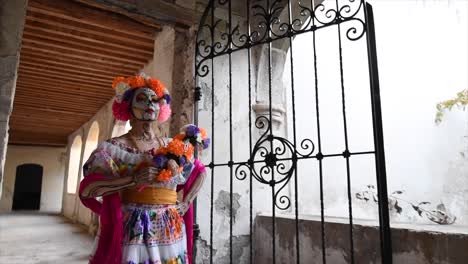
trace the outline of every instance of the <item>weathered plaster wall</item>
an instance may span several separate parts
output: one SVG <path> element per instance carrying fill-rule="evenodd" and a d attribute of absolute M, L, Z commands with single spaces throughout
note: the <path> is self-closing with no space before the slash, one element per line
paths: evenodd
<path fill-rule="evenodd" d="M 3 174 L 8 142 L 8 121 L 12 110 L 15 87 L 16 87 L 17 67 L 19 60 L 19 54 L 22 35 L 24 24 L 24 20 L 26 12 L 27 0 L 20 0 L 16 1 L 1 1 L 0 4 L 0 65 L 0 199 L 2 195 Z"/>
<path fill-rule="evenodd" d="M 66 148 L 40 147 L 8 145 L 5 167 L 5 173 L 3 189 L 3 195 L 0 201 L 0 213 L 10 212 L 12 208 L 16 171 L 17 166 L 31 163 L 41 165 L 43 169 L 42 187 L 41 192 L 40 211 L 49 212 L 60 212 L 62 207 L 62 191 L 64 180 L 65 154 Z"/>
<path fill-rule="evenodd" d="M 207 77 L 200 79 L 199 85 L 202 91 L 202 98 L 200 103 L 199 126 L 206 128 L 215 146 L 214 152 L 209 151 L 203 152 L 200 159 L 208 165 L 212 160 L 216 164 L 227 164 L 231 159 L 235 162 L 248 160 L 250 154 L 249 137 L 249 117 L 252 123 L 252 141 L 254 145 L 263 130 L 256 129 L 254 125 L 256 117 L 266 114 L 267 108 L 262 107 L 265 103 L 265 86 L 262 82 L 256 85 L 258 77 L 264 80 L 266 71 L 257 72 L 252 69 L 251 90 L 250 100 L 252 107 L 249 103 L 247 50 L 232 53 L 231 69 L 229 69 L 229 56 L 221 56 L 215 60 L 216 67 L 211 69 Z M 233 166 L 232 173 L 227 166 L 221 166 L 208 171 L 208 177 L 198 197 L 198 221 L 200 225 L 201 235 L 197 256 L 199 263 L 206 263 L 209 259 L 210 227 L 210 207 L 213 206 L 213 263 L 228 263 L 229 257 L 229 244 L 231 207 L 230 186 L 231 177 L 233 184 L 232 220 L 233 247 L 236 252 L 236 259 L 241 259 L 241 263 L 247 259 L 249 242 L 247 238 L 250 229 L 249 222 L 250 215 L 249 208 L 250 193 L 249 188 L 249 179 L 239 180 L 235 178 L 241 174 L 235 172 L 237 166 Z M 268 211 L 271 207 L 271 192 L 269 186 L 253 180 L 252 184 L 255 191 L 251 193 L 255 204 L 253 208 L 253 217 L 260 211 Z M 280 87 L 275 86 L 273 97 L 275 108 L 282 108 L 281 102 L 284 95 Z M 273 121 L 275 134 L 284 134 L 280 124 L 284 121 L 280 116 Z M 255 59 L 263 62 L 265 58 L 259 50 Z M 231 70 L 232 87 L 231 94 L 229 91 L 229 70 Z M 232 119 L 229 118 L 230 104 L 232 105 Z M 215 82 L 211 84 L 211 72 L 214 77 Z M 213 184 L 213 198 L 210 192 Z M 279 110 L 272 114 L 280 114 Z M 214 125 L 214 131 L 212 125 L 212 117 Z M 280 68 L 284 65 L 276 65 Z"/>
<path fill-rule="evenodd" d="M 462 233 L 446 230 L 439 232 L 427 232 L 412 228 L 395 225 L 392 229 L 393 255 L 393 262 L 400 264 L 464 264 L 468 258 L 468 253 L 466 249 L 468 245 L 468 234 L 465 229 Z M 327 219 L 325 226 L 326 263 L 341 264 L 351 263 L 349 232 L 349 226 L 346 222 L 335 219 Z M 380 256 L 379 231 L 377 227 L 361 221 L 357 221 L 354 226 L 354 258 L 356 263 L 376 264 L 381 262 Z M 299 222 L 300 263 L 321 263 L 322 259 L 321 219 L 307 218 Z M 276 221 L 276 263 L 290 263 L 296 260 L 296 254 L 295 219 L 280 216 Z M 272 250 L 272 241 L 271 216 L 257 216 L 254 231 L 254 263 L 271 263 L 273 255 Z"/>

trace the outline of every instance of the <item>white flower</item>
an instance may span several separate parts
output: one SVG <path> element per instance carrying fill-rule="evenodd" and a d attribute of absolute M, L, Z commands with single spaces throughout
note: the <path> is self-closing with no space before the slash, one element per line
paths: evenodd
<path fill-rule="evenodd" d="M 122 101 L 123 97 L 122 95 L 116 95 L 114 99 L 116 101 L 119 103 L 123 102 Z"/>
<path fill-rule="evenodd" d="M 123 82 L 119 82 L 116 86 L 116 94 L 119 95 L 123 95 L 129 88 L 130 90 L 130 86 L 127 83 Z"/>

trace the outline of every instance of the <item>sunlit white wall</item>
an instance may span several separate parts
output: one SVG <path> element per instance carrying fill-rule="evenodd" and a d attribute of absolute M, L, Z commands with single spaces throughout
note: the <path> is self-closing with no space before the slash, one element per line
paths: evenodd
<path fill-rule="evenodd" d="M 437 126 L 434 121 L 437 103 L 455 97 L 456 93 L 468 87 L 467 75 L 468 71 L 467 35 L 468 29 L 468 1 L 407 0 L 403 1 L 375 0 L 370 2 L 374 8 L 386 156 L 388 187 L 389 192 L 404 190 L 401 198 L 416 203 L 427 200 L 432 203 L 427 209 L 432 209 L 442 201 L 452 213 L 457 216 L 457 224 L 468 224 L 468 206 L 464 203 L 468 198 L 468 158 L 467 154 L 468 117 L 467 112 L 457 110 L 447 113 L 441 125 Z M 324 154 L 341 153 L 344 149 L 344 138 L 337 27 L 317 31 L 317 47 L 319 99 L 321 126 L 322 150 Z M 342 24 L 343 63 L 349 145 L 351 152 L 373 150 L 373 145 L 365 37 L 356 42 L 350 41 L 343 34 L 349 26 Z M 312 33 L 296 37 L 293 45 L 294 73 L 296 96 L 296 111 L 311 114 L 308 122 L 307 115 L 296 117 L 299 138 L 310 138 L 317 144 L 314 80 Z M 325 215 L 347 217 L 348 213 L 345 160 L 341 158 L 325 159 L 323 166 Z M 353 215 L 357 218 L 376 219 L 376 205 L 354 199 L 356 192 L 365 190 L 367 184 L 375 184 L 374 167 L 372 157 L 356 156 L 350 158 L 351 194 L 353 201 Z M 301 212 L 305 214 L 320 214 L 318 163 L 299 163 L 300 175 L 299 194 L 301 201 Z M 422 218 L 407 204 L 401 203 L 403 214 L 391 213 L 393 221 L 410 222 L 428 222 Z M 289 73 L 285 73 L 285 83 L 289 88 L 291 80 Z M 291 114 L 287 119 L 291 125 Z M 291 103 L 287 112 L 291 113 Z"/>

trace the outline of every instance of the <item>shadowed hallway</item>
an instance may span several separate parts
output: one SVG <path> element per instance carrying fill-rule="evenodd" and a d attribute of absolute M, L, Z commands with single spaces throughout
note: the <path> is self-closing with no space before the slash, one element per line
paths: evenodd
<path fill-rule="evenodd" d="M 0 263 L 17 263 L 46 264 L 59 263 L 82 264 L 87 263 L 89 253 L 91 252 L 93 239 L 81 226 L 74 224 L 62 216 L 51 214 L 27 212 L 20 213 L 0 214 Z"/>

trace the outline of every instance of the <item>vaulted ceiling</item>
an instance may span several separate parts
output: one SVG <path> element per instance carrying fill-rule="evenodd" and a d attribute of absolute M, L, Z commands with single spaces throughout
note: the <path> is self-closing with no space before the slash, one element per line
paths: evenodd
<path fill-rule="evenodd" d="M 157 25 L 142 24 L 126 16 L 88 6 L 74 1 L 29 0 L 22 42 L 13 110 L 10 120 L 10 144 L 45 145 L 63 146 L 67 144 L 67 136 L 85 123 L 105 104 L 113 97 L 111 86 L 112 80 L 115 76 L 136 74 L 153 56 L 154 38 L 159 29 Z"/>

